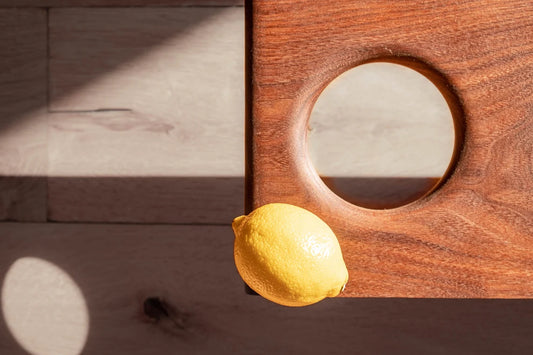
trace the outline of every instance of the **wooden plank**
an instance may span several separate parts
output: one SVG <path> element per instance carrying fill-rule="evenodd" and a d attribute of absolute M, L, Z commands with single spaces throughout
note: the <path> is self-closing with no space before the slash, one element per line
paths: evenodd
<path fill-rule="evenodd" d="M 143 7 L 166 6 L 242 6 L 244 1 L 242 0 L 0 0 L 0 7 L 70 7 L 121 7 L 138 6 Z"/>
<path fill-rule="evenodd" d="M 406 177 L 402 178 L 394 177 L 356 177 L 320 176 L 327 187 L 348 202 L 365 208 L 380 209 L 392 208 L 405 205 L 421 198 L 430 191 L 439 182 L 440 178 L 416 177 Z"/>
<path fill-rule="evenodd" d="M 233 219 L 243 213 L 244 177 L 212 177 L 208 176 L 176 177 L 157 177 L 150 176 L 138 177 L 108 177 L 88 176 L 86 177 L 49 177 L 49 220 L 62 222 L 69 221 L 152 223 L 185 224 L 230 224 Z"/>
<path fill-rule="evenodd" d="M 49 218 L 58 221 L 104 221 L 170 223 L 230 223 L 235 216 L 242 214 L 244 155 L 242 142 L 244 107 L 243 68 L 243 15 L 240 9 L 83 9 L 53 10 L 50 15 L 51 57 L 51 108 L 49 140 L 50 147 Z"/>
<path fill-rule="evenodd" d="M 431 191 L 448 169 L 454 148 L 454 132 L 453 119 L 448 105 L 436 86 L 423 75 L 404 66 L 390 63 L 369 63 L 348 71 L 334 80 L 320 93 L 309 118 L 308 146 L 311 162 L 328 188 L 347 201 L 362 207 L 381 209 L 398 207 L 414 201 Z"/>
<path fill-rule="evenodd" d="M 47 98 L 46 21 L 46 11 L 37 9 L 15 10 L 0 9 L 0 190 L 0 220 L 31 221 L 46 221 L 46 191 L 47 155 L 46 146 L 47 134 L 46 111 Z"/>
<path fill-rule="evenodd" d="M 156 9 L 123 8 L 119 9 L 54 9 L 50 11 L 50 107 L 51 111 L 109 109 L 128 109 L 165 119 L 172 114 L 186 120 L 207 120 L 218 123 L 222 120 L 242 119 L 243 94 L 244 30 L 242 9 L 230 8 L 202 8 Z"/>
<path fill-rule="evenodd" d="M 350 281 L 344 294 L 348 297 L 416 297 L 533 298 L 533 171 L 530 142 L 533 138 L 533 117 L 532 113 L 533 59 L 531 29 L 533 25 L 533 2 L 529 0 L 460 2 L 446 3 L 439 1 L 338 1 L 334 7 L 326 0 L 310 2 L 295 0 L 252 0 L 247 3 L 248 25 L 248 77 L 247 184 L 248 210 L 270 202 L 285 202 L 305 207 L 322 217 L 338 234 L 350 274 Z M 385 211 L 363 209 L 344 201 L 329 190 L 316 174 L 307 158 L 306 131 L 309 114 L 318 95 L 331 80 L 356 65 L 373 61 L 383 61 L 404 64 L 428 76 L 442 92 L 451 108 L 455 120 L 456 134 L 455 164 L 434 193 L 407 206 Z"/>
<path fill-rule="evenodd" d="M 532 348 L 533 302 L 525 300 L 457 300 L 383 299 L 330 299 L 309 307 L 295 309 L 279 306 L 258 297 L 245 295 L 241 281 L 233 264 L 232 251 L 233 236 L 229 226 L 162 226 L 38 224 L 0 224 L 0 279 L 3 315 L 0 319 L 0 341 L 3 353 L 22 354 L 21 346 L 36 354 L 81 353 L 94 354 L 105 353 L 112 349 L 114 354 L 178 353 L 197 354 L 236 354 L 281 353 L 337 354 L 356 353 L 383 354 L 387 353 L 404 354 L 440 352 L 458 354 L 525 354 Z M 153 319 L 143 314 L 146 298 L 160 298 L 169 316 L 161 315 L 153 301 L 148 309 Z M 82 321 L 87 314 L 88 324 Z"/>

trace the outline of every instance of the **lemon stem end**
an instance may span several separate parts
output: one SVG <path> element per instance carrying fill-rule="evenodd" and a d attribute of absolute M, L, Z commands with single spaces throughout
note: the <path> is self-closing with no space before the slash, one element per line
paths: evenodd
<path fill-rule="evenodd" d="M 237 217 L 233 220 L 232 225 L 233 230 L 236 232 L 240 227 L 243 223 L 246 217 L 247 216 L 244 215 Z"/>

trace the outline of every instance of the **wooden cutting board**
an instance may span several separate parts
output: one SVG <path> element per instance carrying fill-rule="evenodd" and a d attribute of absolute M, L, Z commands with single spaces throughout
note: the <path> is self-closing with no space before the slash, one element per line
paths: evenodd
<path fill-rule="evenodd" d="M 533 298 L 533 1 L 525 0 L 432 1 L 320 0 L 251 0 L 246 2 L 247 34 L 246 202 L 248 211 L 270 202 L 284 202 L 307 208 L 325 220 L 338 235 L 350 274 L 350 280 L 342 296 L 350 297 Z M 455 151 L 449 170 L 431 193 L 409 205 L 387 210 L 364 209 L 346 202 L 329 190 L 319 177 L 310 161 L 307 146 L 307 124 L 314 102 L 328 83 L 351 67 L 374 61 L 382 61 L 403 64 L 427 76 L 441 91 L 450 106 L 454 119 L 456 140 Z"/>

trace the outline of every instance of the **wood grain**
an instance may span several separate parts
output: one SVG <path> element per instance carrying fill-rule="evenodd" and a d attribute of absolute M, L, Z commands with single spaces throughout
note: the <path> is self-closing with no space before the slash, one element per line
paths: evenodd
<path fill-rule="evenodd" d="M 243 142 L 244 90 L 243 14 L 241 9 L 185 9 L 72 9 L 52 10 L 50 17 L 51 84 L 49 170 L 49 219 L 56 221 L 98 221 L 152 223 L 230 223 L 235 216 L 242 214 L 244 162 Z"/>
<path fill-rule="evenodd" d="M 178 8 L 174 9 L 134 8 L 94 8 L 50 9 L 50 111 L 111 109 L 133 110 L 162 120 L 177 117 L 191 121 L 199 119 L 218 122 L 227 120 L 233 122 L 242 121 L 242 108 L 244 98 L 243 80 L 243 22 L 244 12 L 238 8 Z"/>
<path fill-rule="evenodd" d="M 38 9 L 12 10 L 0 9 L 0 72 L 0 220 L 31 221 L 46 221 L 46 181 L 39 177 L 45 176 L 47 172 L 47 130 L 46 113 L 47 91 L 46 52 L 46 11 Z"/>
<path fill-rule="evenodd" d="M 220 224 L 229 225 L 233 219 L 243 213 L 244 177 L 189 176 L 183 177 L 172 177 L 142 176 L 140 172 L 136 177 L 104 177 L 100 176 L 70 177 L 48 177 L 48 220 L 58 222 L 111 222 L 134 223 L 196 224 Z"/>
<path fill-rule="evenodd" d="M 247 184 L 248 210 L 270 202 L 287 202 L 307 208 L 322 217 L 338 234 L 352 279 L 343 295 L 349 297 L 403 297 L 532 298 L 533 294 L 533 164 L 532 160 L 533 116 L 531 91 L 533 87 L 533 2 L 525 0 L 503 2 L 491 0 L 473 2 L 407 1 L 340 1 L 333 7 L 329 1 L 276 1 L 257 0 L 247 2 L 247 76 Z M 307 121 L 314 102 L 324 87 L 338 75 L 359 64 L 373 61 L 387 61 L 406 65 L 424 74 L 438 86 L 450 105 L 456 124 L 456 146 L 454 163 L 436 191 L 412 204 L 392 210 L 367 210 L 347 203 L 331 192 L 316 174 L 309 160 L 306 141 Z"/>
<path fill-rule="evenodd" d="M 242 0 L 0 0 L 0 7 L 41 7 L 39 8 L 48 7 L 121 7 L 137 6 L 142 7 L 167 6 L 242 6 L 244 1 Z"/>
<path fill-rule="evenodd" d="M 32 353 L 74 353 L 73 339 L 84 339 L 87 325 L 72 318 L 72 314 L 88 314 L 89 323 L 86 341 L 81 343 L 82 354 L 103 354 L 112 349 L 114 354 L 184 353 L 189 354 L 302 354 L 385 354 L 442 353 L 465 354 L 526 354 L 532 345 L 530 334 L 533 330 L 533 305 L 532 301 L 494 300 L 436 300 L 339 298 L 326 300 L 313 306 L 295 309 L 278 306 L 262 298 L 245 295 L 232 258 L 233 235 L 229 226 L 222 227 L 58 224 L 5 224 L 0 224 L 0 281 L 3 305 L 0 321 L 0 350 L 9 355 L 26 354 L 12 334 L 19 334 L 18 339 L 31 339 Z M 147 317 L 143 312 L 143 302 L 148 298 L 160 298 L 169 314 L 158 319 Z M 13 318 L 18 314 L 33 322 L 22 323 Z M 42 275 L 44 262 L 47 277 L 35 278 L 35 274 Z M 50 338 L 41 338 L 42 332 L 51 333 Z"/>

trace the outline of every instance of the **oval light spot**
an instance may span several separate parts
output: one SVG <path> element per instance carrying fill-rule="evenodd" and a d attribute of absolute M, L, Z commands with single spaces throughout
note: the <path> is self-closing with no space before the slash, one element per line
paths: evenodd
<path fill-rule="evenodd" d="M 62 269 L 56 265 L 40 258 L 30 257 L 24 257 L 16 260 L 7 271 L 2 287 L 1 296 L 2 313 L 7 327 L 20 346 L 32 354 L 41 355 L 77 355 L 81 353 L 85 345 L 89 329 L 89 315 L 85 299 L 80 289 L 73 279 Z"/>

